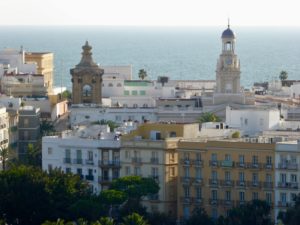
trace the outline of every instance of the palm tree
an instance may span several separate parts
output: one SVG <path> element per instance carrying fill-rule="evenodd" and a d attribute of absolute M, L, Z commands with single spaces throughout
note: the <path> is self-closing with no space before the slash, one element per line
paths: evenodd
<path fill-rule="evenodd" d="M 138 75 L 141 80 L 143 80 L 147 77 L 147 73 L 144 69 L 140 69 Z"/>
<path fill-rule="evenodd" d="M 220 118 L 213 113 L 209 112 L 206 112 L 202 114 L 197 120 L 199 123 L 212 122 L 220 122 L 221 120 Z"/>
<path fill-rule="evenodd" d="M 132 214 L 127 216 L 123 218 L 123 222 L 122 225 L 149 225 L 147 221 L 140 215 L 138 213 L 134 213 Z"/>
<path fill-rule="evenodd" d="M 94 223 L 91 224 L 93 225 L 113 225 L 115 224 L 113 219 L 108 217 L 102 217 Z"/>
<path fill-rule="evenodd" d="M 285 71 L 281 71 L 279 77 L 280 80 L 283 81 L 287 79 L 288 77 L 288 73 Z"/>
<path fill-rule="evenodd" d="M 7 163 L 8 161 L 13 159 L 17 157 L 14 156 L 16 156 L 14 151 L 10 148 L 9 147 L 5 148 L 6 147 L 0 147 L 0 163 L 2 163 L 2 169 L 3 171 L 6 170 L 7 166 Z"/>

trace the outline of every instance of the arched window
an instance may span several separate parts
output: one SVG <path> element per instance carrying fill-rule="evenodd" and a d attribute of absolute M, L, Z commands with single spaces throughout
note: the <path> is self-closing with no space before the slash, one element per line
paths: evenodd
<path fill-rule="evenodd" d="M 110 87 L 113 87 L 113 84 L 111 83 L 110 82 L 108 86 Z"/>
<path fill-rule="evenodd" d="M 86 84 L 87 85 L 84 85 L 82 90 L 82 94 L 84 97 L 88 97 L 91 96 L 92 92 L 92 87 L 90 85 Z"/>

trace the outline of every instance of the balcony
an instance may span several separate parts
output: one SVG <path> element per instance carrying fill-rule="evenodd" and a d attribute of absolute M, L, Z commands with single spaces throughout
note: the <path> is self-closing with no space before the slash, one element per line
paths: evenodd
<path fill-rule="evenodd" d="M 203 167 L 203 161 L 198 159 L 199 160 L 192 160 L 192 164 L 197 167 Z"/>
<path fill-rule="evenodd" d="M 187 165 L 188 167 L 191 163 L 191 160 L 187 159 L 181 159 L 180 162 L 182 165 Z"/>
<path fill-rule="evenodd" d="M 273 189 L 273 185 L 274 187 L 273 182 L 264 182 L 263 184 L 263 188 L 268 189 Z"/>
<path fill-rule="evenodd" d="M 262 164 L 261 163 L 253 162 L 251 163 L 247 163 L 246 166 L 247 168 L 254 169 L 261 169 L 262 168 Z"/>
<path fill-rule="evenodd" d="M 98 163 L 99 167 L 120 167 L 120 161 L 118 160 L 99 160 Z"/>
<path fill-rule="evenodd" d="M 211 167 L 218 167 L 218 161 L 213 160 L 212 162 L 210 159 L 209 164 Z"/>
<path fill-rule="evenodd" d="M 247 183 L 245 182 L 247 181 L 241 180 L 237 181 L 236 182 L 236 186 L 241 188 L 245 188 Z"/>
<path fill-rule="evenodd" d="M 226 199 L 222 200 L 219 200 L 219 204 L 224 206 L 227 207 L 233 207 L 234 203 L 235 202 L 231 200 L 227 200 Z"/>
<path fill-rule="evenodd" d="M 214 199 L 209 199 L 209 204 L 215 206 L 219 205 L 219 203 L 220 203 L 218 199 L 216 199 L 212 198 Z"/>
<path fill-rule="evenodd" d="M 273 169 L 273 165 L 271 164 L 264 164 L 264 168 L 268 170 L 269 170 Z"/>
<path fill-rule="evenodd" d="M 150 161 L 151 164 L 159 164 L 159 159 L 157 158 L 151 158 Z"/>
<path fill-rule="evenodd" d="M 277 185 L 278 188 L 291 189 L 298 189 L 298 183 L 296 182 L 278 182 Z"/>
<path fill-rule="evenodd" d="M 101 176 L 99 176 L 98 179 L 98 183 L 102 184 L 106 184 L 111 182 L 112 180 L 112 178 L 110 177 L 103 176 L 105 177 Z"/>
<path fill-rule="evenodd" d="M 71 164 L 71 158 L 64 158 L 63 161 L 65 164 Z"/>
<path fill-rule="evenodd" d="M 234 186 L 234 182 L 230 180 L 221 180 L 220 183 L 221 186 L 226 187 L 233 187 Z"/>
<path fill-rule="evenodd" d="M 284 201 L 278 201 L 277 204 L 278 207 L 288 207 L 292 206 L 292 204 L 288 202 Z"/>
<path fill-rule="evenodd" d="M 73 162 L 75 164 L 82 164 L 82 159 L 74 159 Z"/>
<path fill-rule="evenodd" d="M 184 197 L 180 197 L 180 201 L 184 204 L 191 204 L 192 202 L 192 198 L 188 196 Z"/>
<path fill-rule="evenodd" d="M 276 168 L 281 169 L 292 170 L 296 170 L 298 169 L 298 165 L 299 164 L 290 162 L 286 162 L 284 163 L 278 163 L 278 167 Z"/>
<path fill-rule="evenodd" d="M 142 164 L 142 159 L 139 157 L 133 157 L 132 159 L 132 163 L 137 164 Z"/>
<path fill-rule="evenodd" d="M 203 204 L 203 199 L 199 197 L 197 197 L 194 199 L 194 203 L 198 205 Z"/>
<path fill-rule="evenodd" d="M 209 185 L 212 186 L 213 186 L 217 187 L 219 183 L 220 182 L 216 179 L 210 179 L 209 181 Z"/>
<path fill-rule="evenodd" d="M 184 176 L 186 177 L 181 177 L 181 179 L 180 179 L 183 184 L 187 185 L 191 184 L 192 180 L 191 177 L 190 177 Z"/>
<path fill-rule="evenodd" d="M 233 162 L 229 160 L 223 160 L 225 161 L 221 161 L 221 166 L 224 167 L 230 168 L 233 167 Z"/>
<path fill-rule="evenodd" d="M 238 200 L 240 201 L 236 201 L 236 206 L 241 206 L 246 204 L 246 201 L 244 200 Z"/>
<path fill-rule="evenodd" d="M 92 159 L 88 159 L 85 161 L 86 165 L 94 165 L 94 163 Z"/>
<path fill-rule="evenodd" d="M 262 187 L 262 183 L 258 181 L 248 181 L 247 187 L 248 185 L 248 187 L 257 188 L 261 188 Z"/>
<path fill-rule="evenodd" d="M 90 181 L 94 181 L 94 176 L 92 175 L 87 175 L 86 174 L 85 179 Z"/>
<path fill-rule="evenodd" d="M 235 163 L 236 167 L 241 168 L 246 168 L 246 164 L 243 162 L 237 162 Z"/>
<path fill-rule="evenodd" d="M 203 179 L 201 178 L 195 178 L 193 184 L 196 185 L 203 185 Z"/>

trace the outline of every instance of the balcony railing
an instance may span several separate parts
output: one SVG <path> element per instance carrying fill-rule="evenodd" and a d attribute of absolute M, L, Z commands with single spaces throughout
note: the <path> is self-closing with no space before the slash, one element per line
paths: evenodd
<path fill-rule="evenodd" d="M 102 167 L 120 167 L 120 161 L 118 160 L 99 160 L 98 163 L 99 166 Z"/>
<path fill-rule="evenodd" d="M 210 160 L 209 163 L 210 166 L 214 167 L 218 167 L 219 164 L 217 160 Z"/>
<path fill-rule="evenodd" d="M 209 204 L 211 205 L 215 205 L 213 206 L 219 205 L 220 201 L 221 200 L 215 199 L 209 199 Z"/>
<path fill-rule="evenodd" d="M 223 160 L 225 161 L 221 161 L 221 166 L 224 167 L 229 167 L 229 168 L 234 166 L 233 162 L 230 160 Z"/>
<path fill-rule="evenodd" d="M 278 188 L 294 189 L 298 189 L 299 185 L 298 186 L 298 182 L 278 182 L 277 185 Z"/>
<path fill-rule="evenodd" d="M 82 159 L 76 158 L 78 159 L 73 159 L 73 163 L 76 164 L 82 164 Z"/>
<path fill-rule="evenodd" d="M 92 175 L 86 175 L 85 178 L 86 180 L 93 181 L 94 180 L 94 176 Z"/>
<path fill-rule="evenodd" d="M 234 185 L 234 181 L 230 180 L 221 180 L 220 183 L 221 186 L 226 187 L 233 187 Z"/>
<path fill-rule="evenodd" d="M 63 162 L 67 164 L 71 164 L 71 158 L 65 158 L 64 157 Z"/>
<path fill-rule="evenodd" d="M 210 179 L 209 181 L 209 185 L 212 186 L 218 186 L 219 182 L 219 180 L 215 179 Z"/>
<path fill-rule="evenodd" d="M 142 159 L 139 157 L 133 157 L 132 159 L 132 163 L 139 164 L 143 163 L 142 162 Z"/>
<path fill-rule="evenodd" d="M 102 184 L 105 183 L 109 183 L 113 180 L 111 179 L 113 178 L 104 176 L 99 176 L 98 179 L 98 183 Z"/>
<path fill-rule="evenodd" d="M 248 181 L 247 183 L 247 187 L 257 188 L 261 188 L 262 186 L 262 182 L 256 181 Z"/>
<path fill-rule="evenodd" d="M 273 165 L 271 164 L 264 164 L 264 168 L 267 169 L 273 169 Z"/>
<path fill-rule="evenodd" d="M 203 167 L 203 161 L 199 159 L 195 159 L 197 160 L 192 160 L 192 164 L 195 166 Z"/>
<path fill-rule="evenodd" d="M 241 168 L 246 168 L 246 166 L 245 162 L 235 162 L 236 167 Z"/>
<path fill-rule="evenodd" d="M 180 179 L 182 183 L 187 185 L 188 184 L 192 183 L 193 179 L 191 177 L 183 176 L 185 177 L 181 177 Z"/>
<path fill-rule="evenodd" d="M 237 202 L 236 200 L 236 205 L 239 206 L 245 205 L 246 203 L 246 201 L 244 200 L 238 200 Z"/>
<path fill-rule="evenodd" d="M 278 169 L 283 169 L 292 170 L 296 170 L 298 169 L 298 165 L 297 163 L 293 163 L 290 162 L 286 163 L 278 163 Z"/>
<path fill-rule="evenodd" d="M 236 186 L 241 188 L 242 187 L 246 187 L 247 186 L 247 182 L 243 180 L 238 180 L 240 181 L 236 181 Z"/>
<path fill-rule="evenodd" d="M 94 161 L 91 159 L 86 159 L 85 161 L 86 165 L 94 165 Z"/>
<path fill-rule="evenodd" d="M 251 163 L 246 163 L 246 167 L 252 169 L 259 169 L 263 168 L 262 163 L 253 162 Z"/>
<path fill-rule="evenodd" d="M 273 189 L 273 185 L 274 187 L 273 182 L 264 182 L 263 185 L 263 187 L 269 189 Z"/>
<path fill-rule="evenodd" d="M 234 201 L 233 200 L 229 200 L 223 199 L 221 200 L 219 200 L 219 204 L 224 206 L 231 207 L 234 205 Z"/>
<path fill-rule="evenodd" d="M 195 178 L 193 184 L 196 185 L 203 185 L 203 179 L 201 178 Z"/>
<path fill-rule="evenodd" d="M 191 165 L 191 160 L 189 159 L 180 159 L 180 163 L 183 165 Z"/>

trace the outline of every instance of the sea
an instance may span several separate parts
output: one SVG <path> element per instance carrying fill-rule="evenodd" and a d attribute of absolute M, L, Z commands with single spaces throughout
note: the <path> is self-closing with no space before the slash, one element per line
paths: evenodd
<path fill-rule="evenodd" d="M 216 63 L 222 48 L 221 33 L 228 27 L 150 27 L 84 26 L 3 26 L 0 29 L 0 49 L 9 48 L 20 49 L 22 45 L 25 51 L 54 52 L 54 85 L 59 86 L 66 86 L 69 90 L 71 86 L 71 77 L 69 71 L 80 61 L 83 43 L 88 40 L 92 48 L 94 61 L 101 65 L 109 66 L 118 65 L 133 65 L 133 78 L 138 78 L 138 71 L 143 68 L 147 71 L 149 79 L 155 79 L 159 76 L 168 76 L 172 79 L 183 80 L 205 79 L 210 80 L 215 79 Z M 236 51 L 241 63 L 241 85 L 248 89 L 255 82 L 260 82 L 276 80 L 282 70 L 288 71 L 288 79 L 300 79 L 300 27 L 230 27 L 236 34 Z"/>

